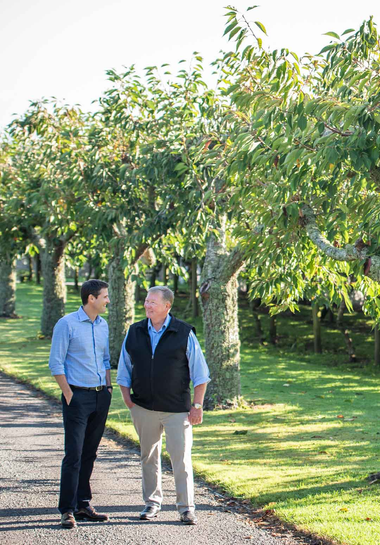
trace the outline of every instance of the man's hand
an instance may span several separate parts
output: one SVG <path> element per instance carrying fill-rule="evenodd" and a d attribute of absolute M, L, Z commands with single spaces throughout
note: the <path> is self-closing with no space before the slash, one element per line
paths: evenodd
<path fill-rule="evenodd" d="M 196 408 L 192 406 L 189 415 L 188 419 L 191 425 L 194 425 L 201 424 L 203 420 L 203 410 L 202 408 L 196 409 Z"/>
<path fill-rule="evenodd" d="M 131 399 L 127 400 L 124 400 L 125 403 L 128 408 L 130 409 L 135 405 L 132 401 Z"/>
<path fill-rule="evenodd" d="M 65 391 L 64 395 L 67 405 L 70 405 L 70 403 L 72 399 L 73 395 L 73 391 L 70 388 L 66 391 Z"/>
<path fill-rule="evenodd" d="M 120 387 L 123 399 L 126 406 L 130 409 L 135 405 L 131 399 L 130 394 L 130 388 L 120 385 Z"/>

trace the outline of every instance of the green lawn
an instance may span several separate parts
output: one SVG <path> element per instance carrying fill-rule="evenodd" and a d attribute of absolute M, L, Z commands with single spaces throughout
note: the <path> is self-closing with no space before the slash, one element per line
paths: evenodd
<path fill-rule="evenodd" d="M 312 327 L 295 317 L 279 319 L 280 348 L 259 347 L 252 340 L 249 312 L 243 308 L 241 315 L 242 337 L 247 340 L 242 345 L 242 393 L 248 405 L 243 409 L 206 413 L 204 425 L 195 429 L 193 457 L 195 470 L 209 481 L 219 485 L 233 496 L 252 499 L 252 504 L 274 510 L 278 517 L 317 534 L 335 539 L 341 543 L 356 545 L 379 545 L 380 539 L 379 485 L 369 485 L 365 478 L 369 473 L 380 471 L 380 378 L 370 370 L 355 368 L 345 363 L 344 345 L 338 332 L 324 328 L 325 347 L 328 339 L 331 351 L 316 357 L 305 353 Z M 22 316 L 22 320 L 1 320 L 0 369 L 26 380 L 50 394 L 57 396 L 58 390 L 48 371 L 49 340 L 37 340 L 41 305 L 41 287 L 19 284 L 17 313 Z M 123 406 L 119 391 L 115 389 L 108 425 L 123 434 L 136 439 L 127 411 Z M 358 341 L 364 357 L 372 351 L 369 326 L 362 333 Z M 79 307 L 79 296 L 70 291 L 67 312 Z M 197 328 L 201 339 L 201 321 L 197 318 Z M 141 305 L 137 317 L 143 316 Z M 298 346 L 299 354 L 295 354 L 295 342 Z"/>

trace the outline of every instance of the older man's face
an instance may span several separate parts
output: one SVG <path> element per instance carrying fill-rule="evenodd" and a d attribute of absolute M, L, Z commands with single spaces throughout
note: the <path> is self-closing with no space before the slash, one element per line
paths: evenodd
<path fill-rule="evenodd" d="M 170 303 L 164 300 L 161 292 L 157 291 L 153 292 L 148 292 L 147 296 L 144 303 L 145 310 L 147 318 L 150 318 L 153 324 L 159 322 L 164 321 L 170 309 Z"/>

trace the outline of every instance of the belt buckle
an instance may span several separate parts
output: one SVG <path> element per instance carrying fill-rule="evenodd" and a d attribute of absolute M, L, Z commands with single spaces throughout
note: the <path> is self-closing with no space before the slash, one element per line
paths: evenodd
<path fill-rule="evenodd" d="M 103 388 L 103 386 L 96 386 L 95 389 L 97 391 L 101 391 Z"/>

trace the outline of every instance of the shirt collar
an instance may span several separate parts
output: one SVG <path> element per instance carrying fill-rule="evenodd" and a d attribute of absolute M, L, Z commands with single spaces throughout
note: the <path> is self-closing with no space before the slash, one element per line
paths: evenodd
<path fill-rule="evenodd" d="M 148 330 L 152 330 L 156 333 L 159 333 L 164 331 L 168 326 L 171 320 L 171 316 L 172 315 L 168 314 L 162 326 L 159 331 L 156 331 L 152 324 L 150 319 L 148 319 Z"/>
<path fill-rule="evenodd" d="M 87 321 L 91 322 L 90 318 L 89 317 L 86 313 L 83 308 L 83 306 L 80 306 L 78 310 L 78 317 L 80 322 Z M 94 321 L 94 323 L 98 324 L 100 321 L 100 316 L 98 315 Z"/>

